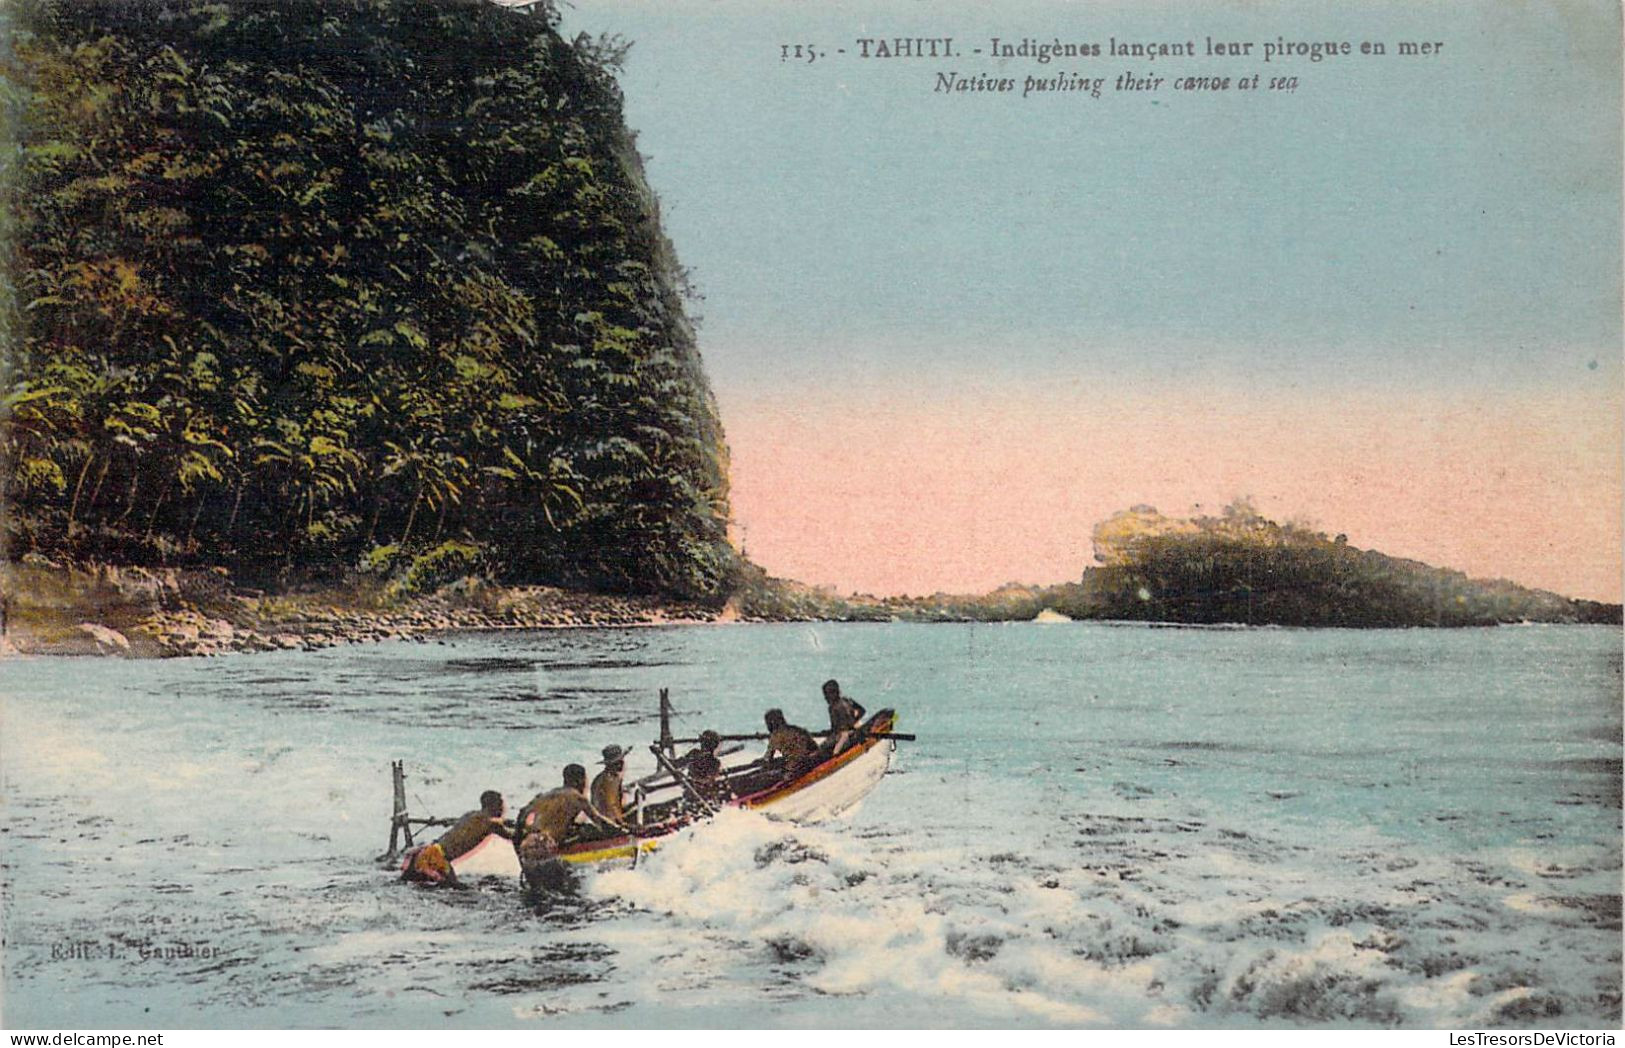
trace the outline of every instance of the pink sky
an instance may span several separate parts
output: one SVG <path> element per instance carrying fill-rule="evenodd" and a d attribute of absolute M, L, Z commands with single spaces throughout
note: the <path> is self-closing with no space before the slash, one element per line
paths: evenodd
<path fill-rule="evenodd" d="M 1128 506 L 1147 503 L 1170 515 L 1216 511 L 1236 496 L 1250 496 L 1264 515 L 1346 534 L 1354 545 L 1578 597 L 1619 601 L 1621 592 L 1622 436 L 1618 394 L 1456 395 L 1385 391 L 1329 394 L 1204 389 L 1170 394 L 1062 383 L 1044 387 L 966 379 L 825 394 L 735 393 L 722 403 L 730 446 L 736 531 L 752 559 L 774 574 L 851 591 L 883 594 L 984 591 L 1005 582 L 1052 583 L 1076 578 L 1092 561 L 1093 524 Z"/>

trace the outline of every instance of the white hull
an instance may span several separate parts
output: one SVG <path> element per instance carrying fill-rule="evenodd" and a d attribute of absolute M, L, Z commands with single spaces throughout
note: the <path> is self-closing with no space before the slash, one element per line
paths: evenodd
<path fill-rule="evenodd" d="M 895 743 L 887 741 L 875 746 L 835 772 L 817 781 L 764 804 L 751 806 L 776 819 L 812 823 L 854 814 L 863 800 L 881 780 L 888 769 Z"/>
<path fill-rule="evenodd" d="M 520 871 L 518 860 L 512 842 L 495 834 L 490 834 L 475 849 L 454 861 L 452 865 L 459 878 L 491 876 L 518 878 Z"/>

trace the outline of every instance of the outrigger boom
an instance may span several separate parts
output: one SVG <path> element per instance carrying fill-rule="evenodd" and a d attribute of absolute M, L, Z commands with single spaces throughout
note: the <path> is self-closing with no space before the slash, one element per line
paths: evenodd
<path fill-rule="evenodd" d="M 751 733 L 749 734 L 726 734 L 717 736 L 720 741 L 766 741 L 770 736 L 766 733 Z M 884 732 L 875 734 L 871 737 L 902 741 L 916 741 L 916 735 L 911 733 Z M 678 744 L 695 744 L 701 741 L 697 736 L 693 738 L 678 738 L 671 741 Z M 810 731 L 809 733 L 815 737 L 827 737 L 838 733 L 833 730 Z"/>
<path fill-rule="evenodd" d="M 411 818 L 406 805 L 404 761 L 396 760 L 391 762 L 393 803 L 388 851 L 377 858 L 379 862 L 392 861 L 404 850 L 410 850 L 414 845 L 412 826 L 431 827 L 453 825 L 456 820 L 445 818 Z M 404 835 L 404 849 L 398 847 L 398 843 Z"/>
<path fill-rule="evenodd" d="M 582 837 L 567 839 L 559 849 L 559 860 L 576 865 L 632 858 L 728 807 L 759 810 L 773 818 L 810 822 L 851 814 L 885 775 L 898 741 L 914 741 L 915 735 L 893 732 L 897 717 L 892 709 L 879 710 L 851 732 L 851 742 L 839 754 L 820 750 L 818 763 L 794 775 L 758 759 L 724 769 L 719 798 L 710 799 L 686 776 L 676 755 L 676 745 L 697 743 L 699 738 L 675 738 L 671 729 L 672 710 L 667 689 L 660 689 L 660 738 L 649 748 L 662 770 L 631 784 L 632 801 L 627 814 L 634 824 L 627 831 L 600 836 L 581 826 Z M 494 833 L 472 851 L 451 862 L 459 876 L 519 876 L 518 860 L 510 843 Z M 452 819 L 414 818 L 407 811 L 403 761 L 392 761 L 393 810 L 388 852 L 380 860 L 394 860 L 400 853 L 399 843 L 403 833 L 406 849 L 414 846 L 412 827 L 451 825 Z M 742 742 L 765 740 L 766 733 L 720 735 L 721 741 Z M 823 730 L 812 734 L 827 738 L 836 733 Z M 737 746 L 721 751 L 723 755 L 739 752 Z"/>

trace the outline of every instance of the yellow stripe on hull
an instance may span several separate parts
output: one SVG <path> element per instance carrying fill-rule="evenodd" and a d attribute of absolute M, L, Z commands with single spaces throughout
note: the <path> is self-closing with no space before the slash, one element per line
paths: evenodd
<path fill-rule="evenodd" d="M 636 846 L 632 843 L 589 851 L 575 852 L 559 855 L 558 858 L 562 861 L 574 864 L 596 863 L 619 859 L 631 858 L 636 849 L 646 853 L 655 850 L 658 846 L 658 840 L 650 839 L 639 842 Z"/>

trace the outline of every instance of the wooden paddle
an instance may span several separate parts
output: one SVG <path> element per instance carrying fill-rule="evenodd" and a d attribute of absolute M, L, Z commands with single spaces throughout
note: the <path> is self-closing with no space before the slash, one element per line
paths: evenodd
<path fill-rule="evenodd" d="M 667 772 L 663 770 L 651 774 L 637 780 L 631 785 L 635 786 L 646 786 L 664 779 L 668 778 Z M 718 749 L 717 754 L 719 758 L 743 751 L 744 746 L 722 747 Z M 699 740 L 685 740 L 697 742 Z"/>
<path fill-rule="evenodd" d="M 675 764 L 663 754 L 659 746 L 651 746 L 650 749 L 656 759 L 701 806 L 708 814 L 715 815 L 718 809 L 698 790 Z"/>

